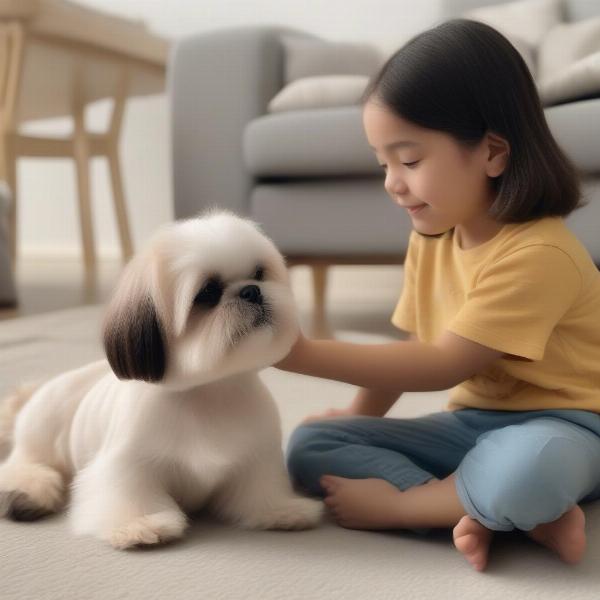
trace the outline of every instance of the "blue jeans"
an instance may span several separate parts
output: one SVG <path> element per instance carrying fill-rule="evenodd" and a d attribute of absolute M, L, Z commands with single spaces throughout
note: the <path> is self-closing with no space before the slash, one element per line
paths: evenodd
<path fill-rule="evenodd" d="M 600 414 L 582 410 L 559 409 L 518 412 L 468 409 L 438 412 L 415 418 L 344 417 L 313 422 L 299 426 L 292 434 L 286 453 L 287 468 L 296 487 L 312 495 L 324 496 L 319 480 L 324 473 L 349 478 L 378 478 L 386 480 L 403 491 L 433 478 L 442 479 L 455 472 L 456 489 L 466 513 L 490 529 L 502 531 L 517 529 L 529 531 L 539 524 L 554 521 L 575 504 L 600 498 Z"/>

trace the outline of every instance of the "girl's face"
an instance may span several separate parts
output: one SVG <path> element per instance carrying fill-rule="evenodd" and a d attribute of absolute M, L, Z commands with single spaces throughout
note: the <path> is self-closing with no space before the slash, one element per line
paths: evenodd
<path fill-rule="evenodd" d="M 399 205 L 406 208 L 416 230 L 421 233 L 435 235 L 456 227 L 463 230 L 463 239 L 477 240 L 478 232 L 491 231 L 495 223 L 486 213 L 494 198 L 488 177 L 500 175 L 505 165 L 506 153 L 503 160 L 494 136 L 486 136 L 476 148 L 466 149 L 446 133 L 417 126 L 393 114 L 390 110 L 370 99 L 363 109 L 363 123 L 367 138 L 386 174 L 385 189 L 393 200 Z"/>

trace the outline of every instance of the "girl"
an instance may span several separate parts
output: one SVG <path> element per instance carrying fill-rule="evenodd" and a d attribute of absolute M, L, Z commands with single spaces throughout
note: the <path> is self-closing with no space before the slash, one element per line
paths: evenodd
<path fill-rule="evenodd" d="M 411 333 L 410 340 L 378 345 L 362 345 L 330 340 L 307 340 L 301 335 L 289 355 L 275 366 L 285 370 L 342 381 L 362 387 L 347 411 L 331 411 L 316 421 L 306 422 L 293 432 L 287 452 L 287 465 L 295 483 L 309 493 L 322 496 L 340 526 L 363 529 L 406 528 L 422 532 L 434 527 L 452 527 L 455 546 L 477 570 L 484 570 L 493 531 L 521 530 L 571 564 L 580 560 L 585 549 L 584 514 L 578 503 L 600 498 L 600 274 L 585 248 L 567 228 L 562 218 L 581 205 L 578 175 L 549 132 L 531 74 L 515 48 L 497 31 L 481 23 L 460 19 L 448 21 L 415 37 L 390 58 L 370 84 L 363 99 L 363 123 L 368 141 L 385 171 L 385 188 L 395 203 L 407 210 L 413 225 L 405 262 L 405 283 L 391 323 Z M 381 418 L 404 391 L 440 390 L 452 388 L 447 410 L 412 419 Z"/>

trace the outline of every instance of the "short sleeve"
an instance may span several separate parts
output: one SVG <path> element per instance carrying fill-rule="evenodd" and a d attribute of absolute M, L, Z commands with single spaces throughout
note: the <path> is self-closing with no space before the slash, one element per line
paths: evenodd
<path fill-rule="evenodd" d="M 417 234 L 413 231 L 410 232 L 409 241 L 403 267 L 404 274 L 401 295 L 392 315 L 391 320 L 392 324 L 401 329 L 411 333 L 416 332 L 416 292 L 415 294 L 417 264 L 418 244 Z"/>
<path fill-rule="evenodd" d="M 448 326 L 448 330 L 468 339 L 503 352 L 536 360 L 543 359 L 546 344 L 554 328 L 575 300 L 581 289 L 582 277 L 576 265 L 567 253 L 555 246 L 538 244 L 519 249 L 482 270 L 473 288 L 468 293 L 464 303 Z"/>

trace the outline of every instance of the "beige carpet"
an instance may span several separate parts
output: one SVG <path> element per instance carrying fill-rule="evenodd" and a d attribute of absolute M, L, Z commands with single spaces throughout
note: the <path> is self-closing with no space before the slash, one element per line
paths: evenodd
<path fill-rule="evenodd" d="M 328 521 L 316 530 L 301 532 L 246 532 L 204 519 L 196 520 L 183 541 L 160 548 L 119 552 L 91 537 L 72 537 L 63 514 L 33 523 L 0 522 L 0 599 L 7 600 L 225 599 L 288 600 L 297 599 L 464 599 L 598 599 L 600 592 L 600 503 L 585 506 L 589 547 L 584 561 L 575 567 L 565 565 L 552 554 L 519 533 L 498 534 L 494 540 L 487 572 L 475 573 L 453 547 L 449 530 L 439 530 L 424 538 L 408 532 L 370 532 L 346 530 Z M 18 381 L 50 375 L 102 356 L 98 335 L 101 307 L 85 307 L 0 323 L 0 395 Z M 343 384 L 267 369 L 261 376 L 273 392 L 281 412 L 285 441 L 304 415 L 349 403 L 355 388 Z M 405 394 L 393 409 L 392 416 L 414 416 L 441 409 L 446 393 L 420 394 Z M 387 334 L 369 335 L 352 331 L 337 331 L 340 339 L 373 343 L 391 339 Z M 382 330 L 376 326 L 364 330 Z"/>

